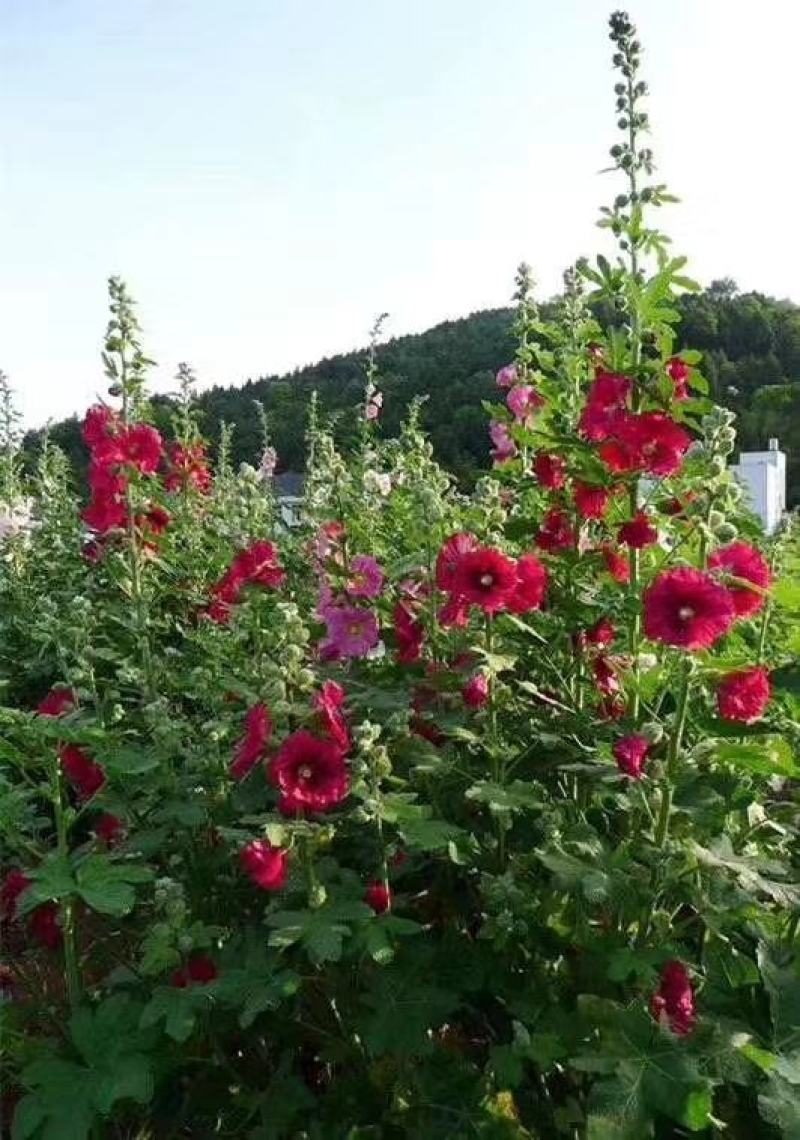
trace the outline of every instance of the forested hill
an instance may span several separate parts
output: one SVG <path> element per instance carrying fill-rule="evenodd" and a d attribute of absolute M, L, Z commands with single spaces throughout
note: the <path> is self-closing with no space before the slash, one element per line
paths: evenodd
<path fill-rule="evenodd" d="M 800 502 L 800 307 L 756 293 L 738 293 L 732 281 L 714 281 L 706 291 L 681 298 L 680 341 L 705 352 L 704 368 L 714 399 L 737 412 L 740 446 L 746 450 L 765 448 L 769 436 L 777 436 L 788 455 L 790 502 Z M 377 358 L 384 397 L 383 426 L 388 433 L 395 432 L 412 397 L 426 394 L 424 420 L 442 464 L 464 477 L 488 462 L 487 428 L 480 399 L 493 397 L 495 371 L 514 355 L 510 308 L 475 313 L 460 320 L 444 322 L 421 334 L 398 337 L 378 347 Z M 252 402 L 264 404 L 282 470 L 302 469 L 307 402 L 316 388 L 323 410 L 348 412 L 363 398 L 365 351 L 332 357 L 284 376 L 265 376 L 236 387 L 214 387 L 199 395 L 206 433 L 216 441 L 221 420 L 234 426 L 234 459 L 256 461 L 260 448 L 260 429 Z M 81 470 L 85 462 L 76 418 L 53 426 L 51 437 L 66 449 Z M 170 412 L 167 401 L 156 401 L 156 416 L 166 424 Z M 343 432 L 353 425 L 353 416 L 341 416 Z M 32 446 L 37 442 L 33 432 L 26 441 Z"/>

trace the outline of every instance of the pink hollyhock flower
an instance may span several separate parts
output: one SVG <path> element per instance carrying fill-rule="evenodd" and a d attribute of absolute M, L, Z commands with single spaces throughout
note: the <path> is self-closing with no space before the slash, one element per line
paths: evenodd
<path fill-rule="evenodd" d="M 463 555 L 458 561 L 452 589 L 453 596 L 460 601 L 478 606 L 486 613 L 494 613 L 504 608 L 517 587 L 517 570 L 515 562 L 496 549 L 481 547 Z"/>
<path fill-rule="evenodd" d="M 55 902 L 47 902 L 34 910 L 29 917 L 28 927 L 31 935 L 48 949 L 55 950 L 61 945 L 62 937 L 58 906 Z"/>
<path fill-rule="evenodd" d="M 528 423 L 536 411 L 543 406 L 544 400 L 531 385 L 523 384 L 512 387 L 507 395 L 506 402 L 509 409 L 518 423 Z"/>
<path fill-rule="evenodd" d="M 59 748 L 59 756 L 63 772 L 75 790 L 80 800 L 86 802 L 100 791 L 106 782 L 106 775 L 104 769 L 87 755 L 81 748 L 73 744 L 65 744 Z"/>
<path fill-rule="evenodd" d="M 541 486 L 547 489 L 556 490 L 563 488 L 566 482 L 567 464 L 562 457 L 546 453 L 540 453 L 535 456 L 532 464 L 534 475 Z"/>
<path fill-rule="evenodd" d="M 626 409 L 631 387 L 631 378 L 618 374 L 598 371 L 589 393 L 586 405 L 579 421 L 579 429 L 586 438 L 592 441 L 600 441 L 608 438 Z"/>
<path fill-rule="evenodd" d="M 743 618 L 752 616 L 763 607 L 765 599 L 764 593 L 771 587 L 772 577 L 768 564 L 761 553 L 755 548 L 743 541 L 738 541 L 719 549 L 709 557 L 709 568 L 721 575 L 727 575 L 740 580 L 727 585 L 737 617 Z M 746 583 L 752 583 L 755 589 L 750 588 Z"/>
<path fill-rule="evenodd" d="M 245 779 L 264 756 L 273 728 L 272 721 L 267 707 L 262 703 L 257 703 L 248 710 L 245 719 L 245 733 L 236 746 L 233 760 L 229 768 L 229 774 L 233 780 L 240 782 Z"/>
<path fill-rule="evenodd" d="M 499 388 L 510 388 L 517 383 L 518 378 L 518 370 L 516 364 L 512 363 L 501 368 L 496 374 L 496 383 Z"/>
<path fill-rule="evenodd" d="M 104 813 L 94 822 L 93 829 L 95 836 L 110 848 L 116 845 L 125 836 L 125 825 L 122 819 L 111 813 Z"/>
<path fill-rule="evenodd" d="M 768 670 L 761 666 L 730 673 L 723 678 L 717 689 L 717 702 L 720 716 L 727 720 L 749 724 L 759 720 L 770 701 L 771 689 Z"/>
<path fill-rule="evenodd" d="M 621 525 L 618 532 L 618 541 L 635 549 L 641 549 L 657 542 L 658 538 L 658 532 L 656 527 L 652 525 L 648 515 L 639 509 L 633 519 Z"/>
<path fill-rule="evenodd" d="M 577 540 L 577 535 L 567 512 L 559 509 L 550 509 L 544 518 L 536 539 L 536 544 L 542 549 L 549 553 L 557 553 L 574 547 Z"/>
<path fill-rule="evenodd" d="M 603 518 L 607 510 L 611 497 L 611 490 L 605 487 L 592 485 L 576 480 L 573 491 L 575 504 L 578 512 L 584 519 L 599 519 Z"/>
<path fill-rule="evenodd" d="M 689 650 L 709 649 L 731 628 L 736 616 L 730 593 L 709 575 L 693 568 L 679 568 L 662 572 L 644 592 L 643 598 L 645 635 L 650 639 Z"/>
<path fill-rule="evenodd" d="M 331 606 L 326 610 L 327 639 L 326 644 L 333 652 L 335 659 L 363 657 L 378 644 L 379 630 L 377 618 L 373 611 L 353 606 Z"/>
<path fill-rule="evenodd" d="M 689 398 L 688 384 L 688 380 L 691 373 L 691 368 L 686 362 L 676 355 L 670 359 L 666 365 L 666 372 L 674 386 L 674 399 L 682 401 Z"/>
<path fill-rule="evenodd" d="M 384 572 L 378 563 L 373 557 L 365 555 L 357 555 L 350 561 L 350 577 L 347 584 L 347 592 L 351 597 L 374 598 L 380 594 L 384 583 Z"/>
<path fill-rule="evenodd" d="M 333 520 L 321 525 L 312 546 L 312 551 L 317 561 L 324 562 L 328 559 L 338 555 L 345 535 L 345 527 L 339 520 Z"/>
<path fill-rule="evenodd" d="M 251 842 L 240 851 L 239 858 L 241 867 L 256 886 L 265 891 L 279 891 L 285 886 L 288 872 L 288 850 L 274 846 L 265 839 L 258 839 Z"/>
<path fill-rule="evenodd" d="M 436 585 L 441 591 L 451 592 L 454 584 L 458 563 L 464 555 L 477 549 L 479 545 L 477 538 L 469 532 L 458 532 L 450 537 L 442 546 L 437 557 L 435 572 Z"/>
<path fill-rule="evenodd" d="M 365 893 L 365 901 L 372 909 L 377 914 L 382 914 L 389 910 L 391 906 L 391 892 L 388 884 L 377 880 L 369 884 Z"/>
<path fill-rule="evenodd" d="M 16 916 L 18 899 L 30 885 L 32 880 L 18 868 L 13 868 L 6 875 L 0 885 L 0 919 L 4 922 L 12 922 Z"/>
<path fill-rule="evenodd" d="M 613 746 L 612 751 L 618 767 L 621 772 L 632 779 L 641 779 L 643 775 L 642 769 L 645 761 L 651 749 L 651 743 L 648 738 L 640 734 L 631 734 L 616 741 Z"/>
<path fill-rule="evenodd" d="M 345 756 L 352 747 L 351 735 L 344 714 L 343 707 L 346 696 L 344 688 L 333 680 L 326 680 L 323 684 L 321 691 L 314 698 L 313 704 L 317 714 L 320 730 L 333 741 Z"/>
<path fill-rule="evenodd" d="M 487 675 L 480 672 L 473 675 L 462 688 L 462 696 L 465 704 L 471 708 L 479 708 L 483 706 L 487 703 L 489 696 L 489 683 Z"/>
<path fill-rule="evenodd" d="M 425 626 L 406 601 L 398 601 L 395 606 L 393 612 L 394 631 L 397 642 L 397 661 L 403 664 L 413 664 L 421 659 L 421 651 L 425 636 Z"/>
<path fill-rule="evenodd" d="M 671 1031 L 678 1036 L 688 1035 L 694 1027 L 696 1018 L 693 988 L 687 969 L 681 962 L 673 960 L 666 963 L 662 970 L 659 988 L 651 999 L 650 1008 L 652 1016 L 661 1023 L 666 1023 Z"/>
<path fill-rule="evenodd" d="M 489 432 L 493 447 L 491 454 L 496 464 L 499 465 L 515 457 L 518 453 L 517 447 L 510 435 L 508 425 L 500 421 L 490 421 Z"/>
<path fill-rule="evenodd" d="M 608 571 L 615 581 L 621 584 L 626 584 L 630 582 L 630 565 L 628 559 L 626 558 L 610 544 L 606 543 L 599 548 Z"/>
<path fill-rule="evenodd" d="M 305 730 L 299 730 L 287 737 L 269 764 L 269 780 L 279 789 L 281 796 L 279 808 L 285 815 L 305 811 L 320 812 L 330 811 L 349 794 L 349 775 L 341 750 L 333 741 L 322 739 Z"/>
<path fill-rule="evenodd" d="M 76 695 L 73 689 L 65 687 L 55 687 L 39 704 L 36 709 L 40 715 L 51 717 L 59 717 L 73 708 L 76 701 Z"/>
<path fill-rule="evenodd" d="M 375 391 L 370 397 L 365 408 L 365 415 L 367 420 L 372 421 L 377 420 L 380 414 L 383 404 L 383 393 Z"/>
<path fill-rule="evenodd" d="M 534 554 L 524 554 L 517 560 L 516 567 L 517 579 L 515 588 L 507 600 L 506 607 L 511 613 L 524 614 L 540 608 L 544 602 L 548 581 L 547 570 Z"/>

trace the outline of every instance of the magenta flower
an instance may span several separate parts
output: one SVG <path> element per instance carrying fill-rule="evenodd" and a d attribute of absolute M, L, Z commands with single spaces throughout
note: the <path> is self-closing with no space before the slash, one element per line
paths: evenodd
<path fill-rule="evenodd" d="M 491 421 L 489 427 L 490 436 L 494 447 L 491 453 L 495 463 L 502 463 L 514 457 L 517 453 L 516 445 L 510 436 L 508 427 L 505 423 L 498 421 Z"/>
<path fill-rule="evenodd" d="M 351 597 L 374 598 L 380 594 L 384 584 L 384 573 L 377 561 L 373 557 L 366 555 L 357 555 L 350 562 L 350 576 L 346 588 L 348 593 Z"/>
<path fill-rule="evenodd" d="M 501 368 L 496 375 L 496 382 L 498 387 L 503 388 L 511 388 L 517 381 L 518 377 L 518 373 L 516 365 L 512 363 Z"/>
<path fill-rule="evenodd" d="M 531 385 L 518 385 L 510 389 L 506 398 L 507 406 L 514 416 L 517 422 L 522 423 L 529 422 L 533 414 L 543 403 L 542 398 Z"/>
<path fill-rule="evenodd" d="M 353 606 L 330 606 L 325 613 L 328 635 L 324 648 L 329 648 L 337 658 L 350 658 L 363 657 L 378 644 L 379 636 L 379 629 L 376 615 L 370 610 Z"/>
<path fill-rule="evenodd" d="M 370 398 L 367 404 L 365 413 L 367 420 L 375 420 L 379 417 L 383 402 L 383 395 L 379 392 L 375 392 Z"/>

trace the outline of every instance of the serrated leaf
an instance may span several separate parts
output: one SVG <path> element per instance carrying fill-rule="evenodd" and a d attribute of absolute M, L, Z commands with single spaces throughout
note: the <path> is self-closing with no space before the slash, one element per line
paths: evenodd
<path fill-rule="evenodd" d="M 75 893 L 76 885 L 71 865 L 65 857 L 51 854 L 38 867 L 28 873 L 32 881 L 30 886 L 23 892 L 18 901 L 18 911 L 22 916 L 44 902 L 61 900 Z"/>
<path fill-rule="evenodd" d="M 502 784 L 482 779 L 465 791 L 465 798 L 486 805 L 493 814 L 506 815 L 527 810 L 541 809 L 542 805 L 541 795 L 533 785 L 520 780 L 515 780 L 508 784 Z"/>
<path fill-rule="evenodd" d="M 153 876 L 149 869 L 131 864 L 115 863 L 104 855 L 93 855 L 80 865 L 76 873 L 77 890 L 86 903 L 93 909 L 101 913 L 117 916 L 123 916 L 131 910 L 135 902 L 135 894 L 134 885 L 150 881 Z"/>

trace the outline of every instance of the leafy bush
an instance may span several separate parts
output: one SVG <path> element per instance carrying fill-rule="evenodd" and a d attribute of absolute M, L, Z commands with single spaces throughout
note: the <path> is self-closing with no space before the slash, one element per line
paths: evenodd
<path fill-rule="evenodd" d="M 787 537 L 764 553 L 725 465 L 735 443 L 731 416 L 708 401 L 698 353 L 674 354 L 675 292 L 694 288 L 650 214 L 670 198 L 652 176 L 635 30 L 620 12 L 611 18 L 620 138 L 610 154 L 626 185 L 600 222 L 618 243 L 618 257 L 570 270 L 558 320 L 541 321 L 526 268 L 517 276 L 516 358 L 496 378 L 506 402 L 490 405 L 495 470 L 466 497 L 434 462 L 413 405 L 398 440 L 380 440 L 382 397 L 374 353 L 346 458 L 312 402 L 302 525 L 286 527 L 270 491 L 275 458 L 265 434 L 262 464 L 233 471 L 226 437 L 213 473 L 196 423 L 187 368 L 170 443 L 148 421 L 145 358 L 130 297 L 115 279 L 104 354 L 110 402 L 89 410 L 84 425 L 92 499 L 80 509 L 61 452 L 46 444 L 32 486 L 23 486 L 13 414 L 6 408 L 0 657 L 3 689 L 0 795 L 6 1103 L 14 1140 L 122 1136 L 537 1138 L 798 1137 L 800 1068 L 796 764 L 798 586 L 790 574 L 773 587 L 780 563 L 797 558 Z M 606 337 L 589 314 L 590 300 L 612 306 L 619 317 Z"/>

